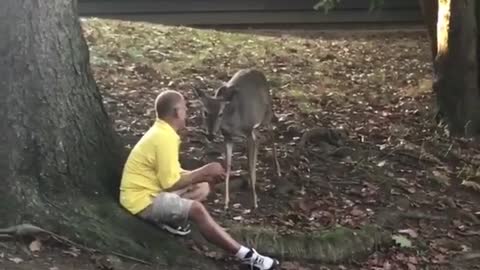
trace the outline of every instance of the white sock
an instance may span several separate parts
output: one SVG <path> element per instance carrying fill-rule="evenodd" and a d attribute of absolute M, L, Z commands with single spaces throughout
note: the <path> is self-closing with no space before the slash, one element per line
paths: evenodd
<path fill-rule="evenodd" d="M 246 258 L 245 257 L 250 250 L 250 249 L 244 246 L 241 246 L 239 250 L 238 251 L 235 256 L 240 259 Z"/>

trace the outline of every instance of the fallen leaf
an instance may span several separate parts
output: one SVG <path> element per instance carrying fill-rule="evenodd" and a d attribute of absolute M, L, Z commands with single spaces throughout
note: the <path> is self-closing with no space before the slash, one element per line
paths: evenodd
<path fill-rule="evenodd" d="M 234 220 L 238 221 L 243 220 L 243 217 L 241 216 L 237 216 L 233 217 L 233 219 Z"/>
<path fill-rule="evenodd" d="M 94 262 L 96 269 L 107 270 L 113 270 L 114 268 L 112 264 L 112 263 L 107 256 L 103 255 L 94 255 L 90 258 L 94 260 Z"/>
<path fill-rule="evenodd" d="M 72 247 L 71 246 L 70 250 L 64 250 L 62 251 L 63 253 L 68 254 L 74 257 L 78 257 L 80 254 L 80 250 L 78 248 Z"/>
<path fill-rule="evenodd" d="M 378 167 L 382 167 L 386 164 L 386 160 L 382 160 L 384 161 L 380 161 L 377 165 Z"/>
<path fill-rule="evenodd" d="M 222 258 L 222 255 L 215 251 L 208 251 L 210 252 L 206 252 L 205 255 L 207 257 L 212 258 L 218 260 Z"/>
<path fill-rule="evenodd" d="M 202 251 L 199 247 L 195 245 L 191 245 L 191 249 L 199 253 L 202 253 Z"/>
<path fill-rule="evenodd" d="M 411 263 L 416 265 L 418 264 L 418 260 L 417 257 L 413 256 L 409 256 L 408 260 L 410 264 Z"/>
<path fill-rule="evenodd" d="M 450 178 L 445 174 L 439 171 L 435 170 L 432 172 L 433 176 L 432 178 L 438 182 L 439 183 L 443 185 L 448 186 L 450 185 Z"/>
<path fill-rule="evenodd" d="M 407 258 L 404 253 L 398 253 L 395 255 L 395 259 L 398 261 L 404 262 L 407 261 Z"/>
<path fill-rule="evenodd" d="M 298 205 L 300 209 L 304 212 L 310 212 L 311 208 L 305 200 L 301 200 Z"/>
<path fill-rule="evenodd" d="M 233 204 L 233 207 L 238 209 L 239 207 L 240 209 L 241 205 L 240 203 L 237 203 Z"/>
<path fill-rule="evenodd" d="M 408 266 L 408 270 L 416 270 L 416 266 L 414 264 L 410 263 L 408 263 L 407 266 Z"/>
<path fill-rule="evenodd" d="M 287 261 L 282 263 L 281 268 L 283 270 L 310 270 L 310 268 L 306 268 L 301 266 L 299 263 L 295 262 L 289 262 Z"/>
<path fill-rule="evenodd" d="M 55 266 L 54 267 L 50 267 L 49 270 L 59 270 L 59 268 Z"/>
<path fill-rule="evenodd" d="M 437 264 L 441 264 L 446 263 L 446 256 L 442 254 L 436 254 L 432 260 L 433 263 Z"/>
<path fill-rule="evenodd" d="M 12 257 L 14 258 L 9 258 L 9 260 L 17 264 L 23 262 L 23 259 L 22 259 L 18 257 Z"/>
<path fill-rule="evenodd" d="M 472 188 L 474 190 L 478 192 L 480 192 L 480 184 L 473 181 L 469 181 L 463 180 L 465 181 L 462 181 L 461 185 Z"/>
<path fill-rule="evenodd" d="M 403 234 L 407 234 L 411 237 L 413 238 L 417 238 L 418 237 L 418 233 L 415 230 L 411 229 L 402 229 L 404 230 L 399 230 L 398 232 Z"/>
<path fill-rule="evenodd" d="M 30 243 L 29 247 L 30 251 L 35 252 L 37 252 L 41 250 L 42 244 L 40 240 L 38 239 L 36 239 Z"/>
<path fill-rule="evenodd" d="M 392 269 L 392 266 L 389 261 L 385 261 L 383 265 L 383 269 L 385 270 L 389 270 Z"/>
<path fill-rule="evenodd" d="M 66 250 L 62 251 L 64 253 L 72 256 L 73 257 L 78 257 L 79 255 L 80 254 L 70 251 L 64 251 Z"/>
<path fill-rule="evenodd" d="M 350 213 L 351 215 L 356 217 L 361 216 L 365 215 L 364 214 L 364 211 L 361 210 L 357 208 L 353 209 Z"/>

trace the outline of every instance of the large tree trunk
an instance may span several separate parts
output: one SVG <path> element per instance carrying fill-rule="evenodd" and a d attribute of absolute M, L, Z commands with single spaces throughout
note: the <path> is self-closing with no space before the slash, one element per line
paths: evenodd
<path fill-rule="evenodd" d="M 0 4 L 0 128 L 1 132 L 0 141 L 0 227 L 23 223 L 32 223 L 102 250 L 112 250 L 152 259 L 155 254 L 162 262 L 176 264 L 177 268 L 192 269 L 193 265 L 209 265 L 207 269 L 213 269 L 210 264 L 199 260 L 172 238 L 130 216 L 120 208 L 116 200 L 121 166 L 125 156 L 102 104 L 102 100 L 90 70 L 88 49 L 82 34 L 77 12 L 76 0 L 3 0 Z"/>
<path fill-rule="evenodd" d="M 476 15 L 477 5 L 475 0 L 439 0 L 438 5 L 437 42 L 437 51 L 434 63 L 434 77 L 433 89 L 436 95 L 438 107 L 446 121 L 452 134 L 459 135 L 473 136 L 480 134 L 480 101 L 478 77 L 477 30 L 477 19 Z"/>

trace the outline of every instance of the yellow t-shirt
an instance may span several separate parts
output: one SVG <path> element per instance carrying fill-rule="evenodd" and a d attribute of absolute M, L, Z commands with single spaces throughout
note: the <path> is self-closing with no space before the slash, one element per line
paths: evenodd
<path fill-rule="evenodd" d="M 143 136 L 131 151 L 124 167 L 120 188 L 120 204 L 133 214 L 137 214 L 151 204 L 153 197 L 163 190 L 172 187 L 180 178 L 180 174 L 182 170 L 179 161 L 179 154 L 180 138 L 176 132 L 169 124 L 162 120 L 156 119 L 155 123 Z"/>

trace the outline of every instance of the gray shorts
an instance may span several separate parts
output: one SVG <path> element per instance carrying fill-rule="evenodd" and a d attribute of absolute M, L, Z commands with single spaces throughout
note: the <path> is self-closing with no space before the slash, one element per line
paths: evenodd
<path fill-rule="evenodd" d="M 183 223 L 187 221 L 192 204 L 193 200 L 188 199 L 180 197 L 176 192 L 162 192 L 154 198 L 152 203 L 138 214 L 142 218 L 157 223 L 167 223 L 178 222 Z"/>

